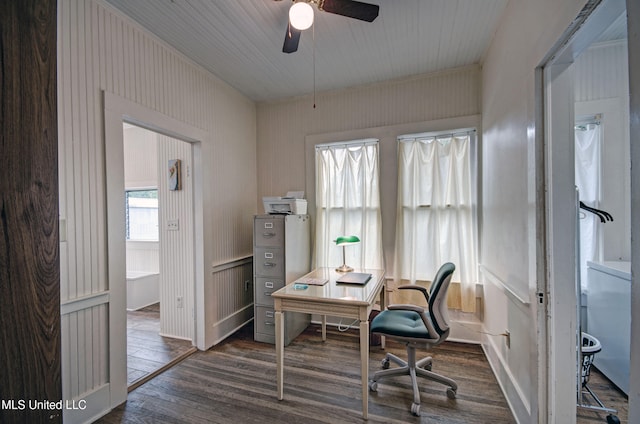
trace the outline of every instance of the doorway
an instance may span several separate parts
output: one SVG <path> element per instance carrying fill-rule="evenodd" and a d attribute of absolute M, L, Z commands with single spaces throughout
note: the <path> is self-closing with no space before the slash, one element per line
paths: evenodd
<path fill-rule="evenodd" d="M 159 141 L 157 186 L 158 192 L 158 219 L 159 237 L 158 266 L 160 279 L 174 279 L 173 283 L 164 287 L 161 280 L 159 298 L 161 335 L 187 340 L 193 350 L 198 343 L 201 325 L 197 319 L 202 308 L 200 298 L 194 294 L 202 291 L 204 286 L 203 241 L 197 234 L 202 234 L 203 223 L 202 198 L 202 175 L 200 161 L 201 140 L 206 140 L 206 133 L 128 100 L 104 91 L 105 145 L 107 193 L 106 204 L 107 213 L 108 301 L 108 314 L 106 314 L 109 349 L 108 365 L 109 393 L 109 404 L 112 408 L 126 401 L 128 389 L 127 374 L 127 347 L 126 236 L 124 157 L 124 144 L 123 123 L 130 124 L 154 132 Z M 178 163 L 180 168 L 180 185 L 170 173 L 170 168 Z M 151 159 L 143 158 L 138 161 L 137 166 Z"/>
<path fill-rule="evenodd" d="M 193 263 L 193 202 L 191 177 L 185 171 L 191 168 L 191 147 L 189 143 L 125 122 L 123 128 L 126 260 L 127 360 L 127 375 L 128 391 L 132 390 L 195 351 L 192 343 L 193 337 L 188 328 L 176 328 L 175 320 L 180 318 L 180 313 L 173 313 L 172 309 L 183 309 L 192 303 L 193 271 L 187 264 Z M 170 172 L 168 168 L 170 162 L 173 166 L 171 175 L 166 183 L 160 179 Z M 180 247 L 180 254 L 176 254 L 176 244 L 186 244 L 186 248 Z"/>
<path fill-rule="evenodd" d="M 598 302 L 589 291 L 591 284 L 587 269 L 587 259 L 589 264 L 609 258 L 630 258 L 630 240 L 624 240 L 630 233 L 631 225 L 626 218 L 630 213 L 629 202 L 631 191 L 628 183 L 630 172 L 628 159 L 629 137 L 606 135 L 599 126 L 616 127 L 619 134 L 629 127 L 629 122 L 620 119 L 620 115 L 629 110 L 628 95 L 629 77 L 615 78 L 610 72 L 600 73 L 600 78 L 594 78 L 598 66 L 628 69 L 624 61 L 617 61 L 610 56 L 599 64 L 580 62 L 595 58 L 594 49 L 608 49 L 626 41 L 621 39 L 626 36 L 626 9 L 623 1 L 589 3 L 565 35 L 548 55 L 546 62 L 542 64 L 545 132 L 545 187 L 547 191 L 547 257 L 549 273 L 549 291 L 552 301 L 549 305 L 549 387 L 548 394 L 549 410 L 556 422 L 576 422 L 576 397 L 580 405 L 586 404 L 580 392 L 576 393 L 584 381 L 581 375 L 582 345 L 581 333 L 597 327 L 596 317 L 591 313 Z M 603 137 L 600 143 L 602 150 L 592 171 L 599 174 L 587 203 L 619 215 L 616 226 L 596 227 L 588 258 L 581 259 L 581 231 L 586 232 L 579 218 L 586 215 L 579 202 L 587 195 L 576 190 L 578 179 L 575 174 L 583 167 L 575 159 L 586 151 L 576 144 L 575 133 L 577 127 L 592 128 Z M 618 240 L 618 246 L 628 246 L 626 252 L 617 249 L 607 249 L 607 238 Z M 610 108 L 612 96 L 620 96 L 616 113 Z M 606 174 L 614 169 L 625 174 L 618 178 Z M 602 352 L 616 350 L 617 346 L 607 343 Z M 613 94 L 612 87 L 625 83 L 627 88 L 617 87 L 617 94 Z M 581 415 L 577 422 L 585 422 L 585 416 Z M 619 185 L 612 190 L 613 179 Z M 600 418 L 604 419 L 609 413 L 603 412 Z M 598 356 L 603 354 L 598 352 L 595 357 L 597 368 Z M 626 52 L 627 48 L 625 43 L 621 50 Z M 578 408 L 578 414 L 582 414 L 583 408 Z M 629 339 L 628 330 L 624 338 Z"/>

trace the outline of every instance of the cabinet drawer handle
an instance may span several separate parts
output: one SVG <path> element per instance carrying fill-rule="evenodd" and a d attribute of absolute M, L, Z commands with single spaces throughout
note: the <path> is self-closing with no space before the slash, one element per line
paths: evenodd
<path fill-rule="evenodd" d="M 274 232 L 264 232 L 263 235 L 263 237 L 268 238 L 273 237 L 277 234 Z"/>
<path fill-rule="evenodd" d="M 264 295 L 267 296 L 271 296 L 271 293 L 273 292 L 264 292 Z"/>
<path fill-rule="evenodd" d="M 268 326 L 272 326 L 276 324 L 274 322 L 266 321 L 265 320 L 264 325 Z"/>
<path fill-rule="evenodd" d="M 276 263 L 268 262 L 264 262 L 263 266 L 268 267 L 275 267 L 276 265 Z"/>

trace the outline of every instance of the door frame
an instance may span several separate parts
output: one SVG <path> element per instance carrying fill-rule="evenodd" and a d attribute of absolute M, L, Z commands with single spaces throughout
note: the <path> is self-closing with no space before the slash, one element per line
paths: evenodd
<path fill-rule="evenodd" d="M 192 144 L 194 193 L 194 232 L 193 236 L 194 248 L 194 331 L 194 345 L 201 346 L 204 322 L 204 299 L 203 178 L 201 159 L 201 145 L 208 135 L 205 131 L 191 126 L 112 93 L 103 91 L 106 176 L 107 237 L 109 304 L 108 308 L 109 358 L 110 404 L 112 408 L 126 401 L 127 395 L 126 320 L 126 261 L 124 201 L 124 160 L 122 123 L 126 122 L 183 141 L 188 142 Z"/>
<path fill-rule="evenodd" d="M 567 142 L 574 139 L 574 83 L 572 65 L 577 57 L 626 9 L 625 0 L 610 0 L 599 2 L 589 2 L 556 43 L 542 61 L 536 72 L 541 78 L 537 81 L 541 86 L 539 103 L 543 109 L 538 122 L 543 138 L 543 155 L 535 160 L 539 164 L 541 160 L 544 171 L 536 178 L 543 178 L 543 186 L 545 193 L 546 213 L 543 233 L 545 237 L 545 271 L 543 281 L 539 283 L 539 294 L 546 299 L 546 335 L 538 333 L 539 345 L 546 345 L 546 354 L 539 355 L 539 366 L 546 365 L 546 380 L 540 393 L 546 392 L 547 413 L 538 417 L 538 422 L 552 422 L 575 423 L 578 375 L 577 351 L 578 313 L 578 300 L 576 286 L 576 220 L 577 202 L 574 172 L 574 143 Z"/>

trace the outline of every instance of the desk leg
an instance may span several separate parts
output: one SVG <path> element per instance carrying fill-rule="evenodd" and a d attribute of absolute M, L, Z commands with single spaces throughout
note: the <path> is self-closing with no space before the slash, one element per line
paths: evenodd
<path fill-rule="evenodd" d="M 362 387 L 362 404 L 363 418 L 368 420 L 368 377 L 369 355 L 369 320 L 365 321 L 361 321 L 359 330 L 360 334 L 361 367 Z"/>
<path fill-rule="evenodd" d="M 326 341 L 326 327 L 327 319 L 326 315 L 322 315 L 321 319 L 322 327 L 322 340 L 325 341 Z"/>
<path fill-rule="evenodd" d="M 284 348 L 284 337 L 283 312 L 279 311 L 275 311 L 275 333 L 276 355 L 276 362 L 277 394 L 278 400 L 283 400 L 283 370 Z"/>
<path fill-rule="evenodd" d="M 386 282 L 383 286 L 382 290 L 380 293 L 380 310 L 383 311 L 387 308 L 387 296 L 388 298 L 386 291 Z M 386 339 L 384 335 L 381 335 L 381 348 L 384 350 L 386 346 Z"/>

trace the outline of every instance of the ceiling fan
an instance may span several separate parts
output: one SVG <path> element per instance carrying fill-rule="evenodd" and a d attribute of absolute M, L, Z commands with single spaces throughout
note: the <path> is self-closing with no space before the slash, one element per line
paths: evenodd
<path fill-rule="evenodd" d="M 282 51 L 285 53 L 291 53 L 297 51 L 301 33 L 305 29 L 309 28 L 313 22 L 313 10 L 310 4 L 315 4 L 319 10 L 326 12 L 364 21 L 371 22 L 377 18 L 380 6 L 353 0 L 293 0 L 294 2 L 289 12 L 289 20 Z"/>

